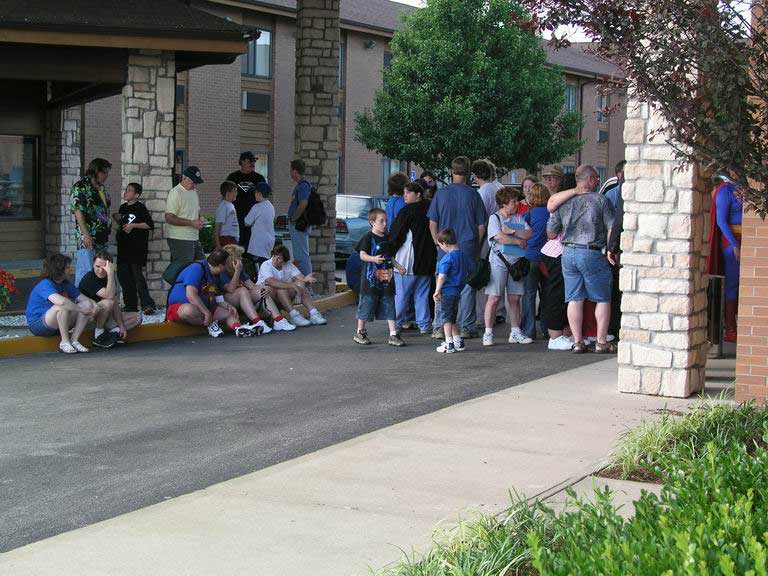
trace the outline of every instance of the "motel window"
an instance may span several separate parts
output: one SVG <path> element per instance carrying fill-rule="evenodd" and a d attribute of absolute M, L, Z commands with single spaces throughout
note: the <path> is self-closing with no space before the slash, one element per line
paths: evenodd
<path fill-rule="evenodd" d="M 22 220 L 33 219 L 38 216 L 39 194 L 38 169 L 39 171 L 38 154 L 39 142 L 36 136 L 4 135 L 0 134 L 0 220 Z"/>
<path fill-rule="evenodd" d="M 250 41 L 246 52 L 241 58 L 241 71 L 242 75 L 259 77 L 270 78 L 272 73 L 271 68 L 271 32 L 262 30 L 258 39 Z"/>

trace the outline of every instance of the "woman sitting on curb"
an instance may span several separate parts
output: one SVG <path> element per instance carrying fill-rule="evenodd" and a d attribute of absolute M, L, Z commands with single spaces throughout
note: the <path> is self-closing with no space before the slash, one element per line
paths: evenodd
<path fill-rule="evenodd" d="M 61 335 L 60 351 L 67 354 L 90 351 L 80 343 L 79 339 L 88 322 L 94 319 L 99 310 L 92 300 L 81 294 L 77 287 L 67 279 L 66 272 L 71 260 L 68 256 L 58 253 L 47 257 L 43 266 L 43 279 L 35 286 L 30 294 L 26 309 L 27 322 L 31 332 L 36 336 L 49 337 L 57 334 Z"/>
<path fill-rule="evenodd" d="M 251 325 L 261 329 L 261 333 L 267 334 L 273 330 L 280 331 L 291 331 L 297 328 L 281 315 L 275 303 L 270 296 L 270 288 L 256 284 L 244 273 L 242 256 L 245 249 L 237 245 L 231 244 L 223 248 L 230 256 L 225 269 L 219 276 L 219 285 L 223 292 L 226 301 L 248 317 Z"/>

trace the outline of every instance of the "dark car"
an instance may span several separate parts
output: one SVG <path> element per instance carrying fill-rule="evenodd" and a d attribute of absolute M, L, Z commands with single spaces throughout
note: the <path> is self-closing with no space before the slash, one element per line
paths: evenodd
<path fill-rule="evenodd" d="M 335 258 L 340 261 L 346 260 L 364 234 L 370 230 L 370 226 L 368 222 L 368 212 L 371 208 L 378 207 L 384 209 L 388 198 L 381 196 L 348 195 L 336 195 L 336 247 Z M 290 239 L 287 215 L 279 215 L 275 221 L 276 243 L 285 245 Z"/>

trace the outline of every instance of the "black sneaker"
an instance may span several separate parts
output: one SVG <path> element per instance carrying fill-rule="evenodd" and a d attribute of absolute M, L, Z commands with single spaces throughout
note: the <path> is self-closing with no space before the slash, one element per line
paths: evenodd
<path fill-rule="evenodd" d="M 143 307 L 142 311 L 144 315 L 154 315 L 156 312 L 156 308 L 153 306 L 147 306 Z"/>
<path fill-rule="evenodd" d="M 370 345 L 371 343 L 370 339 L 368 338 L 367 331 L 363 330 L 364 331 L 358 331 L 352 339 L 357 343 L 363 345 Z"/>
<path fill-rule="evenodd" d="M 116 344 L 119 337 L 118 335 L 112 332 L 104 331 L 97 337 L 93 338 L 93 345 L 97 347 L 106 349 L 112 347 Z"/>
<path fill-rule="evenodd" d="M 406 346 L 406 345 L 405 341 L 401 338 L 399 334 L 394 334 L 396 335 L 390 335 L 388 342 L 389 345 L 397 347 L 401 347 Z"/>
<path fill-rule="evenodd" d="M 495 322 L 497 325 L 506 323 L 506 319 L 504 316 L 498 315 L 495 318 Z"/>

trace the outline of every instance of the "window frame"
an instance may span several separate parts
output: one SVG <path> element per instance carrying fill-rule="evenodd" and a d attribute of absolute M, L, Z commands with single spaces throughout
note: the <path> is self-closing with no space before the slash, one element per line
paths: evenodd
<path fill-rule="evenodd" d="M 245 76 L 251 78 L 272 79 L 273 75 L 273 31 L 266 29 L 258 29 L 261 34 L 259 39 L 249 41 L 246 53 L 241 55 L 241 76 Z M 259 45 L 258 42 L 265 34 L 269 34 L 269 44 L 267 44 L 269 51 L 269 55 L 267 60 L 269 68 L 266 75 L 256 73 L 256 63 L 258 62 L 257 49 Z M 250 73 L 249 66 L 251 59 L 253 55 L 254 65 L 254 73 Z M 260 45 L 265 47 L 265 44 Z"/>
<path fill-rule="evenodd" d="M 578 86 L 575 84 L 566 84 L 565 95 L 565 102 L 564 104 L 566 112 L 575 112 L 578 108 Z M 571 94 L 572 98 L 568 96 Z"/>
<path fill-rule="evenodd" d="M 9 216 L 0 216 L 0 223 L 7 222 L 39 221 L 42 217 L 43 195 L 43 172 L 44 166 L 42 162 L 42 145 L 43 137 L 39 134 L 27 134 L 21 133 L 1 132 L 0 136 L 9 137 L 21 138 L 21 145 L 24 146 L 26 139 L 32 139 L 34 154 L 32 175 L 33 181 L 33 186 L 31 204 L 31 214 L 28 216 L 17 217 Z"/>

